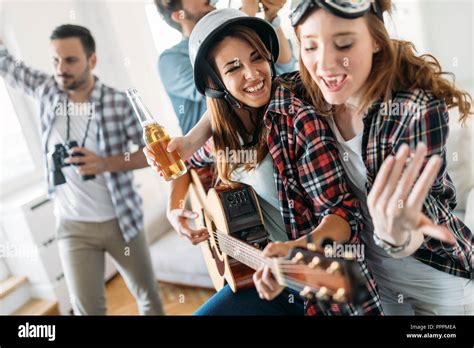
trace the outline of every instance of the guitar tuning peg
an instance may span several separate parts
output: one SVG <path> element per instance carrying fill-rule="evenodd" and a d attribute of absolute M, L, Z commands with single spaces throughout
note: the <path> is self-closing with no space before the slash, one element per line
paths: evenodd
<path fill-rule="evenodd" d="M 340 270 L 340 266 L 339 262 L 335 261 L 334 260 L 326 270 L 327 273 L 332 274 Z"/>
<path fill-rule="evenodd" d="M 343 303 L 347 302 L 346 292 L 344 288 L 339 288 L 333 296 L 333 300 L 337 302 Z"/>
<path fill-rule="evenodd" d="M 296 264 L 296 263 L 300 263 L 304 258 L 304 256 L 302 252 L 298 252 L 292 259 L 291 261 Z"/>
<path fill-rule="evenodd" d="M 318 257 L 316 255 L 308 265 L 309 268 L 313 269 L 319 266 L 321 262 L 321 259 Z"/>
<path fill-rule="evenodd" d="M 300 296 L 301 296 L 305 298 L 310 300 L 314 298 L 314 294 L 313 292 L 309 286 L 305 286 L 301 292 L 300 291 Z"/>
<path fill-rule="evenodd" d="M 317 293 L 316 294 L 317 299 L 322 301 L 326 301 L 329 300 L 330 296 L 329 295 L 329 290 L 325 287 L 321 287 Z"/>

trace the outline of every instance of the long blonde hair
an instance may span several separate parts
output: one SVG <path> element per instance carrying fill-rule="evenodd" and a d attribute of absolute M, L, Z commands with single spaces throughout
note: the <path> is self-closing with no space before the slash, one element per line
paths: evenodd
<path fill-rule="evenodd" d="M 216 154 L 223 153 L 228 153 L 228 151 L 237 151 L 243 149 L 239 136 L 243 139 L 247 137 L 247 132 L 233 110 L 225 100 L 206 97 L 207 105 L 212 114 L 211 120 L 213 132 L 214 149 Z M 216 167 L 220 180 L 225 184 L 231 186 L 235 184 L 230 178 L 233 171 L 239 167 L 243 166 L 245 170 L 249 171 L 264 159 L 268 152 L 267 142 L 264 130 L 263 121 L 264 111 L 258 110 L 259 114 L 257 115 L 256 124 L 260 129 L 258 136 L 258 140 L 255 146 L 256 156 L 256 160 L 251 163 L 245 163 L 237 162 L 229 163 L 228 159 L 224 156 L 216 156 Z M 271 56 L 265 45 L 257 34 L 252 30 L 244 26 L 235 25 L 224 31 L 216 38 L 214 47 L 226 37 L 233 37 L 245 41 L 252 47 L 265 59 L 269 62 Z M 210 50 L 208 60 L 217 72 L 213 57 L 213 50 Z M 206 77 L 207 85 L 211 88 L 216 88 L 210 77 Z"/>
<path fill-rule="evenodd" d="M 391 39 L 383 22 L 371 12 L 365 16 L 370 33 L 381 49 L 374 56 L 372 69 L 367 79 L 370 83 L 361 100 L 360 111 L 364 110 L 369 107 L 370 103 L 383 97 L 387 103 L 393 90 L 412 90 L 417 88 L 429 91 L 438 98 L 444 100 L 449 108 L 459 107 L 459 123 L 464 124 L 468 117 L 474 113 L 471 109 L 472 98 L 468 92 L 459 89 L 443 75 L 454 75 L 443 71 L 439 62 L 435 57 L 429 54 L 418 56 L 413 43 L 401 40 Z M 327 114 L 327 104 L 319 88 L 304 65 L 300 57 L 300 66 L 301 78 L 306 90 L 307 95 L 316 108 L 323 114 Z M 392 0 L 375 0 L 383 11 L 392 12 Z M 297 26 L 296 33 L 299 41 L 299 31 Z"/>

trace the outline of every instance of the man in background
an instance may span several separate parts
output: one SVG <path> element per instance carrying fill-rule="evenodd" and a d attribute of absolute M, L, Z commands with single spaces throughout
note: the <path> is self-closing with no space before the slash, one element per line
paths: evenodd
<path fill-rule="evenodd" d="M 208 13 L 214 10 L 217 1 L 201 0 L 155 0 L 156 5 L 159 12 L 168 25 L 181 32 L 183 37 L 181 42 L 165 51 L 160 55 L 158 65 L 160 77 L 169 96 L 184 135 L 196 124 L 207 109 L 206 98 L 197 91 L 194 84 L 193 71 L 189 57 L 188 43 L 190 34 L 197 22 Z M 296 61 L 292 53 L 291 46 L 280 25 L 280 19 L 278 13 L 284 5 L 287 0 L 242 0 L 241 10 L 250 16 L 254 16 L 259 12 L 260 4 L 263 5 L 265 18 L 276 30 L 280 44 L 280 54 L 276 63 L 277 75 L 295 70 L 296 66 Z"/>
<path fill-rule="evenodd" d="M 78 25 L 61 25 L 54 30 L 51 36 L 52 60 L 54 71 L 52 75 L 33 69 L 16 60 L 8 51 L 0 39 L 0 75 L 13 87 L 21 90 L 38 101 L 42 143 L 48 179 L 48 189 L 53 198 L 56 217 L 58 221 L 57 234 L 60 257 L 74 313 L 78 315 L 106 315 L 104 273 L 106 251 L 111 255 L 128 287 L 137 300 L 140 313 L 150 315 L 164 314 L 151 264 L 150 254 L 144 233 L 141 199 L 132 186 L 133 176 L 131 171 L 148 166 L 142 151 L 144 145 L 141 127 L 124 93 L 102 84 L 92 72 L 96 65 L 95 42 L 89 30 Z M 129 142 L 139 145 L 140 149 L 133 153 L 129 152 Z"/>

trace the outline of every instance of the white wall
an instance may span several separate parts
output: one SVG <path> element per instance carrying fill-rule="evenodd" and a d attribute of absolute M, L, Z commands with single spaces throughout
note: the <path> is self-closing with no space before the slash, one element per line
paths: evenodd
<path fill-rule="evenodd" d="M 394 0 L 396 8 L 393 18 L 396 29 L 394 34 L 401 39 L 412 41 L 420 54 L 428 53 L 434 55 L 440 62 L 444 70 L 455 74 L 457 84 L 463 88 L 472 89 L 474 77 L 474 2 L 470 0 Z"/>

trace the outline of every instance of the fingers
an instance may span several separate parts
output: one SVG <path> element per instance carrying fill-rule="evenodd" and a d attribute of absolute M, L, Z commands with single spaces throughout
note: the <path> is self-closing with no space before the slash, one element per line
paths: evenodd
<path fill-rule="evenodd" d="M 74 164 L 74 165 L 90 162 L 96 158 L 96 156 L 87 155 L 81 156 L 71 156 L 64 159 L 65 163 Z"/>
<path fill-rule="evenodd" d="M 283 287 L 276 282 L 271 274 L 270 268 L 267 266 L 262 266 L 254 273 L 253 278 L 254 284 L 255 282 L 256 289 L 261 299 L 272 300 L 282 292 Z"/>
<path fill-rule="evenodd" d="M 183 209 L 182 210 L 179 214 L 180 217 L 182 217 L 190 219 L 195 219 L 199 217 L 199 214 L 195 212 L 189 210 Z"/>
<path fill-rule="evenodd" d="M 377 175 L 371 190 L 368 196 L 368 206 L 373 212 L 374 210 L 379 198 L 383 191 L 394 164 L 395 160 L 393 156 L 388 156 L 383 163 Z"/>
<path fill-rule="evenodd" d="M 156 162 L 154 154 L 146 147 L 144 147 L 143 150 L 144 153 L 148 163 L 151 166 L 155 165 Z"/>
<path fill-rule="evenodd" d="M 163 175 L 161 171 L 161 166 L 155 161 L 155 157 L 151 151 L 146 147 L 144 147 L 143 150 L 144 153 L 148 164 L 153 170 L 160 174 L 160 176 L 164 176 Z"/>
<path fill-rule="evenodd" d="M 442 163 L 441 157 L 435 155 L 430 158 L 423 171 L 412 190 L 407 200 L 407 206 L 420 212 L 427 195 L 436 179 L 438 173 Z"/>
<path fill-rule="evenodd" d="M 197 213 L 184 209 L 180 209 L 182 210 L 178 210 L 176 214 L 178 219 L 178 233 L 183 236 L 187 238 L 195 245 L 209 238 L 209 234 L 206 228 L 194 229 L 190 228 L 188 223 L 188 219 L 195 219 L 199 216 Z"/>
<path fill-rule="evenodd" d="M 261 279 L 263 283 L 271 292 L 275 292 L 278 287 L 278 284 L 274 279 L 268 266 L 265 266 L 263 271 L 262 278 L 263 279 Z"/>
<path fill-rule="evenodd" d="M 81 175 L 94 175 L 98 173 L 99 172 L 96 166 L 94 165 L 85 165 L 77 167 L 76 172 Z"/>
<path fill-rule="evenodd" d="M 148 159 L 146 160 L 154 161 L 154 157 L 152 152 L 145 146 L 144 148 L 143 146 L 143 152 L 145 156 Z"/>
<path fill-rule="evenodd" d="M 71 157 L 65 158 L 64 162 L 67 163 L 76 165 L 79 164 L 84 163 L 89 159 L 84 156 L 79 156 L 81 157 L 76 156 L 75 157 Z"/>
<path fill-rule="evenodd" d="M 258 286 L 259 293 L 263 295 L 268 295 L 266 296 L 260 296 L 266 298 L 272 294 L 275 290 L 276 286 L 272 283 L 272 279 L 270 277 L 269 279 L 268 270 L 268 266 L 261 266 L 258 271 L 254 273 L 253 278 L 255 285 Z"/>
<path fill-rule="evenodd" d="M 405 201 L 409 193 L 413 187 L 413 184 L 419 175 L 421 169 L 423 165 L 427 152 L 427 146 L 423 143 L 419 143 L 416 149 L 415 154 L 411 162 L 406 169 L 401 178 L 395 189 L 395 193 L 392 198 L 392 201 L 397 201 L 401 200 Z"/>
<path fill-rule="evenodd" d="M 180 136 L 182 137 L 177 137 L 170 140 L 167 147 L 167 151 L 170 152 L 177 151 L 180 156 L 183 160 L 185 160 L 191 157 L 194 153 L 193 149 L 194 147 L 190 136 Z"/>
<path fill-rule="evenodd" d="M 88 155 L 95 154 L 95 153 L 91 151 L 86 148 L 82 147 L 74 147 L 70 149 L 69 153 L 72 154 L 77 153 L 81 153 L 85 155 Z"/>
<path fill-rule="evenodd" d="M 277 242 L 272 242 L 268 244 L 267 245 L 263 251 L 263 256 L 270 257 L 275 257 L 275 256 L 279 257 L 283 257 L 287 255 L 289 250 L 289 246 L 285 243 Z"/>
<path fill-rule="evenodd" d="M 179 138 L 175 138 L 171 139 L 167 146 L 167 151 L 170 152 L 174 152 L 172 151 L 178 150 L 179 142 Z"/>
<path fill-rule="evenodd" d="M 184 236 L 190 240 L 193 245 L 196 245 L 203 241 L 208 239 L 209 238 L 209 234 L 206 228 L 203 228 L 195 230 L 190 228 L 185 219 L 180 219 L 179 227 L 178 229 L 178 233 Z"/>
<path fill-rule="evenodd" d="M 407 144 L 403 144 L 399 149 L 395 157 L 395 162 L 392 168 L 384 187 L 383 191 L 379 197 L 377 204 L 378 208 L 385 212 L 386 207 L 396 188 L 399 182 L 400 176 L 403 170 L 407 159 L 409 155 L 409 147 Z"/>
<path fill-rule="evenodd" d="M 263 272 L 263 266 L 262 266 L 254 273 L 252 277 L 258 294 L 259 294 L 260 299 L 262 299 L 263 301 L 264 298 L 261 287 L 260 286 L 260 282 Z"/>
<path fill-rule="evenodd" d="M 421 213 L 420 226 L 418 230 L 425 235 L 453 245 L 456 244 L 456 239 L 452 232 L 444 226 L 435 224 L 425 215 Z"/>

